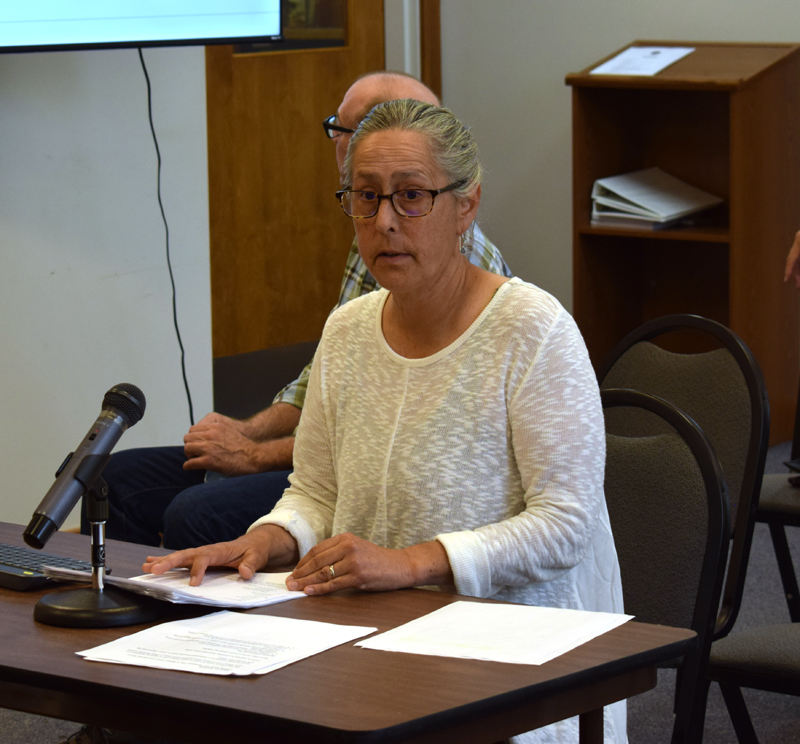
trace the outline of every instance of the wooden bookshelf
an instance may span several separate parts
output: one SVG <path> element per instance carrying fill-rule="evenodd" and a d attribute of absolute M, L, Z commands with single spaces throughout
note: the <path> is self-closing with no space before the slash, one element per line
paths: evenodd
<path fill-rule="evenodd" d="M 782 283 L 785 257 L 800 223 L 800 45 L 637 41 L 629 45 L 690 46 L 696 50 L 653 77 L 589 75 L 602 60 L 565 78 L 572 88 L 573 144 L 573 311 L 595 364 L 600 363 L 618 340 L 641 323 L 664 314 L 680 312 L 698 313 L 724 323 L 741 336 L 759 361 L 765 377 L 772 412 L 771 443 L 791 440 L 800 368 L 800 302 L 796 288 Z M 654 165 L 689 183 L 724 198 L 725 206 L 709 213 L 706 225 L 667 230 L 594 227 L 590 224 L 592 185 L 596 179 L 646 168 Z"/>

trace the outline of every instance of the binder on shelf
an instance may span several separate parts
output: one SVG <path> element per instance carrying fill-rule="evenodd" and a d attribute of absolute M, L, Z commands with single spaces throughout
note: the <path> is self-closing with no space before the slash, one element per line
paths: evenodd
<path fill-rule="evenodd" d="M 593 202 L 591 217 L 591 225 L 603 227 L 623 227 L 641 229 L 663 230 L 678 226 L 692 218 L 681 217 L 663 220 L 652 219 L 642 215 L 627 213 Z"/>
<path fill-rule="evenodd" d="M 721 198 L 686 183 L 666 173 L 656 167 L 596 180 L 592 190 L 592 226 L 626 226 L 639 229 L 664 229 L 675 226 L 692 216 L 723 203 Z"/>

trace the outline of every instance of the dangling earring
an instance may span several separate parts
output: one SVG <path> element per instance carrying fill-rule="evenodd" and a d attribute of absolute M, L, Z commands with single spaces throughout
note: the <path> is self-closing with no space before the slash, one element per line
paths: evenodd
<path fill-rule="evenodd" d="M 461 235 L 460 246 L 460 253 L 465 256 L 467 253 L 468 236 L 466 232 Z"/>

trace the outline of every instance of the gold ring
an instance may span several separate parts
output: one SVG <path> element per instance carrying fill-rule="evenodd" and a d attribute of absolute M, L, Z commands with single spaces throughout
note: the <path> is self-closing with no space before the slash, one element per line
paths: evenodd
<path fill-rule="evenodd" d="M 333 565 L 328 565 L 328 569 L 330 573 L 331 580 L 335 579 L 336 578 L 336 574 Z"/>

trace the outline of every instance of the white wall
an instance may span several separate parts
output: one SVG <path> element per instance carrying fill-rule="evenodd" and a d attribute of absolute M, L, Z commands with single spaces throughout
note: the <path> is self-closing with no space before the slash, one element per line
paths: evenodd
<path fill-rule="evenodd" d="M 420 43 L 420 15 L 419 0 L 384 0 L 384 14 L 385 70 L 400 70 L 419 78 L 421 74 Z"/>
<path fill-rule="evenodd" d="M 563 84 L 565 75 L 582 69 L 636 39 L 800 42 L 800 11 L 796 0 L 709 0 L 700 4 L 694 0 L 605 0 L 591 3 L 584 0 L 442 0 L 442 62 L 444 103 L 473 128 L 487 170 L 481 219 L 487 234 L 498 244 L 515 273 L 555 294 L 569 309 L 571 305 L 571 118 L 570 89 Z"/>
<path fill-rule="evenodd" d="M 144 419 L 124 435 L 117 448 L 181 442 L 190 420 L 181 377 L 179 351 L 173 326 L 164 233 L 156 197 L 156 157 L 147 117 L 146 85 L 136 49 L 37 54 L 0 55 L 0 449 L 0 520 L 26 524 L 46 491 L 61 460 L 80 442 L 99 412 L 105 391 L 115 383 L 130 382 L 140 387 L 148 400 Z M 180 322 L 196 419 L 212 408 L 204 53 L 202 48 L 144 50 L 153 89 L 154 119 L 163 161 L 162 195 L 169 225 Z M 77 509 L 66 525 L 77 524 Z"/>

